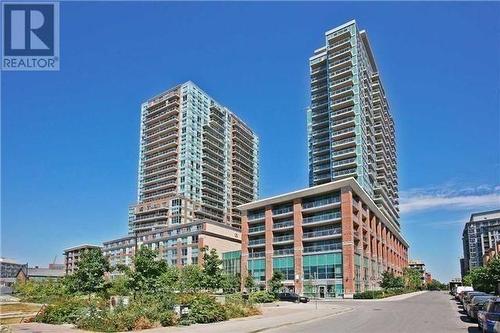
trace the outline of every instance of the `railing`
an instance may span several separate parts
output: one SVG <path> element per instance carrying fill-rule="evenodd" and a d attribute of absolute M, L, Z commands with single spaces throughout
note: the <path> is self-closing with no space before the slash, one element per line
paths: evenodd
<path fill-rule="evenodd" d="M 329 45 L 329 47 L 334 47 L 345 43 L 350 42 L 350 38 L 346 38 L 344 39 L 343 39 L 339 41 Z"/>
<path fill-rule="evenodd" d="M 334 99 L 333 103 L 334 105 L 337 104 L 350 100 L 354 99 L 353 98 L 353 96 L 348 96 L 338 99 Z"/>
<path fill-rule="evenodd" d="M 292 255 L 294 254 L 294 250 L 293 248 L 291 249 L 287 249 L 275 250 L 273 251 L 273 255 L 278 256 L 288 255 Z"/>
<path fill-rule="evenodd" d="M 273 242 L 280 242 L 292 240 L 294 239 L 294 235 L 285 235 L 283 236 L 273 237 Z"/>
<path fill-rule="evenodd" d="M 286 207 L 274 209 L 272 211 L 274 216 L 275 215 L 276 215 L 288 213 L 293 211 L 293 207 L 289 206 L 291 207 Z"/>
<path fill-rule="evenodd" d="M 349 148 L 337 151 L 335 151 L 333 152 L 333 156 L 336 156 L 345 154 L 353 152 L 357 151 L 356 150 L 356 149 L 354 146 L 353 148 Z"/>
<path fill-rule="evenodd" d="M 309 202 L 306 202 L 302 204 L 302 208 L 305 209 L 323 206 L 331 204 L 340 202 L 340 198 L 335 196 L 336 197 L 330 197 L 317 200 Z"/>
<path fill-rule="evenodd" d="M 337 219 L 341 217 L 341 213 L 340 212 L 336 212 L 334 213 L 330 213 L 318 215 L 307 217 L 303 219 L 303 224 L 315 223 L 316 222 L 326 221 L 334 219 Z"/>
<path fill-rule="evenodd" d="M 337 235 L 341 234 L 341 228 L 331 228 L 333 229 L 328 229 L 319 231 L 307 232 L 303 233 L 303 238 L 311 238 L 320 237 L 324 236 Z"/>
<path fill-rule="evenodd" d="M 341 250 L 342 248 L 342 244 L 338 243 L 333 243 L 335 244 L 331 244 L 315 246 L 304 247 L 303 250 L 304 253 L 318 252 L 322 252 L 336 250 Z"/>
<path fill-rule="evenodd" d="M 341 140 L 337 140 L 333 142 L 333 146 L 341 145 L 341 144 L 353 142 L 355 141 L 355 139 L 354 137 L 350 137 L 350 138 L 343 139 Z M 345 153 L 344 150 L 354 149 L 352 148 L 348 148 L 346 149 L 337 151 L 337 153 L 341 154 L 342 153 L 340 152 Z M 335 153 L 334 151 L 334 155 L 336 155 Z"/>
<path fill-rule="evenodd" d="M 351 127 L 343 129 L 336 131 L 332 132 L 332 136 L 334 136 L 350 132 L 354 131 L 355 128 L 354 127 Z"/>
<path fill-rule="evenodd" d="M 334 71 L 333 70 L 332 75 L 335 75 L 350 71 L 352 71 L 352 67 L 350 65 L 349 67 L 338 69 L 340 70 Z"/>
<path fill-rule="evenodd" d="M 283 222 L 274 223 L 273 225 L 273 229 L 281 229 L 291 227 L 293 227 L 294 223 L 293 221 L 281 221 Z"/>
<path fill-rule="evenodd" d="M 249 258 L 258 258 L 265 257 L 265 252 L 250 252 L 249 254 Z"/>
<path fill-rule="evenodd" d="M 349 164 L 356 161 L 356 158 L 350 158 L 348 159 L 336 161 L 333 164 L 333 166 L 338 166 L 342 165 Z"/>
<path fill-rule="evenodd" d="M 342 53 L 347 52 L 351 50 L 351 47 L 347 47 L 345 48 L 344 48 L 340 50 L 334 52 L 329 55 L 329 57 L 330 59 Z"/>
<path fill-rule="evenodd" d="M 351 59 L 351 57 L 347 57 L 340 59 L 332 62 L 330 65 L 330 67 L 331 67 L 343 62 L 350 61 Z"/>
<path fill-rule="evenodd" d="M 262 213 L 250 214 L 248 216 L 248 220 L 254 220 L 261 219 L 265 217 L 265 213 L 263 211 Z"/>
<path fill-rule="evenodd" d="M 356 168 L 352 168 L 344 170 L 343 170 L 336 172 L 334 172 L 334 176 L 340 176 L 348 174 L 354 173 L 356 172 Z"/>
<path fill-rule="evenodd" d="M 333 86 L 339 83 L 340 83 L 352 80 L 352 76 L 349 76 L 347 77 L 335 80 L 331 82 L 330 86 Z"/>
<path fill-rule="evenodd" d="M 353 117 L 348 117 L 350 118 L 343 119 L 339 121 L 335 121 L 333 125 L 334 126 L 335 126 L 351 122 L 352 122 L 356 119 Z"/>
<path fill-rule="evenodd" d="M 263 231 L 265 230 L 265 226 L 263 225 L 261 226 L 253 227 L 249 228 L 248 232 L 251 233 L 253 233 Z"/>
<path fill-rule="evenodd" d="M 254 245 L 258 245 L 265 244 L 265 239 L 258 239 L 254 240 L 250 240 L 249 243 L 250 246 Z"/>

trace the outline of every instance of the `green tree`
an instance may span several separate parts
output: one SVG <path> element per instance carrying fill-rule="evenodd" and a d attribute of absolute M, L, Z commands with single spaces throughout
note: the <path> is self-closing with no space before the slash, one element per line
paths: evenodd
<path fill-rule="evenodd" d="M 180 269 L 175 266 L 168 266 L 166 269 L 159 278 L 159 281 L 161 288 L 162 291 L 177 291 L 179 288 L 179 286 L 181 278 L 181 273 Z"/>
<path fill-rule="evenodd" d="M 137 293 L 154 294 L 159 287 L 159 278 L 167 269 L 167 265 L 165 261 L 158 259 L 158 252 L 155 251 L 146 246 L 142 246 L 137 252 L 134 257 L 133 265 L 133 269 L 127 269 L 125 273 L 128 279 L 127 285 L 129 289 L 133 291 L 134 295 Z"/>
<path fill-rule="evenodd" d="M 381 287 L 385 289 L 396 288 L 400 288 L 404 287 L 404 281 L 402 277 L 396 277 L 393 273 L 389 271 L 386 271 L 382 273 L 382 280 L 380 284 Z"/>
<path fill-rule="evenodd" d="M 279 293 L 283 287 L 284 274 L 280 271 L 274 271 L 271 280 L 269 280 L 269 288 L 271 293 L 275 294 L 275 295 Z"/>
<path fill-rule="evenodd" d="M 220 289 L 222 287 L 223 275 L 222 265 L 222 261 L 217 253 L 216 249 L 209 250 L 208 246 L 202 249 L 203 255 L 203 268 L 204 278 L 203 280 L 205 289 L 212 290 Z"/>
<path fill-rule="evenodd" d="M 496 291 L 497 295 L 500 293 L 500 290 L 497 290 L 500 288 L 499 283 L 500 285 L 500 256 L 497 255 L 493 260 L 491 260 L 487 266 L 489 274 L 490 281 L 491 281 L 493 285 L 493 289 Z"/>
<path fill-rule="evenodd" d="M 240 274 L 231 274 L 223 273 L 222 286 L 224 293 L 232 293 L 240 291 L 240 284 L 241 278 Z"/>
<path fill-rule="evenodd" d="M 110 288 L 108 290 L 108 294 L 112 296 L 113 295 L 115 295 L 126 296 L 130 294 L 130 291 L 128 287 L 128 277 L 125 275 L 119 275 L 112 279 Z"/>
<path fill-rule="evenodd" d="M 204 273 L 202 269 L 199 265 L 193 265 L 187 265 L 183 267 L 180 271 L 180 275 L 178 287 L 179 291 L 184 292 L 197 292 L 204 288 Z"/>
<path fill-rule="evenodd" d="M 403 271 L 403 278 L 405 286 L 410 289 L 414 289 L 421 288 L 422 286 L 422 274 L 421 272 L 417 270 L 412 268 L 406 267 Z"/>
<path fill-rule="evenodd" d="M 83 252 L 78 263 L 78 268 L 71 278 L 72 282 L 71 285 L 74 290 L 78 292 L 81 292 L 90 296 L 93 293 L 105 291 L 107 285 L 103 275 L 110 270 L 109 262 L 102 253 L 100 249 L 88 249 Z"/>
<path fill-rule="evenodd" d="M 256 286 L 255 280 L 254 279 L 250 271 L 249 271 L 246 276 L 244 281 L 244 285 L 248 292 L 250 292 L 254 290 Z"/>

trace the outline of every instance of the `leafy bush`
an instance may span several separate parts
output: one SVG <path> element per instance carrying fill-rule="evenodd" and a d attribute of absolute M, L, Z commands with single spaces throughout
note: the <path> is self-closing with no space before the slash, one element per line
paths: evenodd
<path fill-rule="evenodd" d="M 177 314 L 172 311 L 165 311 L 167 312 L 163 312 L 160 316 L 160 322 L 163 327 L 170 326 L 175 326 L 178 324 L 179 320 Z"/>
<path fill-rule="evenodd" d="M 261 314 L 260 310 L 254 306 L 251 302 L 245 302 L 240 294 L 226 295 L 226 300 L 224 306 L 228 318 L 235 318 L 244 317 Z"/>
<path fill-rule="evenodd" d="M 250 301 L 254 303 L 270 303 L 274 301 L 275 300 L 275 296 L 267 291 L 258 291 L 251 293 L 249 297 Z"/>
<path fill-rule="evenodd" d="M 354 298 L 357 299 L 378 299 L 393 296 L 399 295 L 415 291 L 414 289 L 400 288 L 390 288 L 388 289 L 371 291 L 367 291 L 359 293 L 354 294 Z"/>
<path fill-rule="evenodd" d="M 59 324 L 68 323 L 73 324 L 77 322 L 81 316 L 85 313 L 86 309 L 89 304 L 76 297 L 69 297 L 71 298 L 61 299 L 54 303 L 47 306 L 36 316 L 35 321 L 40 322 L 51 324 Z"/>
<path fill-rule="evenodd" d="M 223 321 L 229 319 L 223 306 L 215 301 L 215 297 L 211 296 L 207 294 L 197 294 L 189 300 L 188 304 L 189 306 L 189 319 L 197 323 L 210 323 L 219 321 Z"/>
<path fill-rule="evenodd" d="M 67 279 L 65 278 L 60 280 L 47 280 L 39 281 L 27 280 L 29 281 L 15 283 L 14 290 L 15 295 L 25 302 L 42 303 L 50 303 L 65 297 L 69 294 L 67 284 Z"/>

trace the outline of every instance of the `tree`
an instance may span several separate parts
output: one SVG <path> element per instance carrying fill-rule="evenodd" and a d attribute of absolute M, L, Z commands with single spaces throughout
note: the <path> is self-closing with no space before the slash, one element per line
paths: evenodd
<path fill-rule="evenodd" d="M 90 296 L 92 293 L 104 291 L 107 286 L 103 275 L 110 270 L 109 261 L 105 258 L 100 249 L 88 249 L 83 252 L 78 263 L 78 268 L 71 278 L 72 282 L 71 285 L 74 290 L 80 292 L 87 294 Z"/>
<path fill-rule="evenodd" d="M 194 265 L 187 265 L 183 267 L 180 271 L 180 275 L 178 287 L 179 291 L 184 292 L 196 292 L 204 288 L 204 273 L 201 267 L 198 265 L 192 264 Z"/>
<path fill-rule="evenodd" d="M 399 277 L 396 277 L 393 273 L 389 271 L 386 271 L 382 273 L 382 280 L 380 284 L 381 287 L 385 289 L 396 288 L 400 288 L 404 287 L 404 283 L 403 278 Z"/>
<path fill-rule="evenodd" d="M 133 266 L 133 270 L 129 269 L 125 272 L 128 279 L 127 285 L 129 289 L 133 291 L 135 296 L 136 293 L 142 293 L 151 294 L 155 293 L 159 286 L 159 278 L 167 269 L 167 265 L 165 261 L 158 259 L 158 252 L 155 251 L 146 246 L 142 246 L 137 252 L 134 257 Z"/>
<path fill-rule="evenodd" d="M 275 294 L 275 295 L 279 293 L 283 287 L 283 281 L 285 276 L 284 276 L 283 272 L 279 271 L 274 271 L 271 280 L 269 280 L 269 288 L 271 293 Z"/>
<path fill-rule="evenodd" d="M 422 274 L 421 272 L 417 270 L 412 268 L 407 267 L 403 269 L 403 278 L 405 286 L 410 289 L 414 289 L 421 288 L 422 286 Z"/>
<path fill-rule="evenodd" d="M 240 291 L 240 283 L 241 279 L 240 274 L 230 274 L 224 273 L 223 275 L 222 284 L 222 288 L 225 294 L 226 293 L 233 293 L 239 291 Z"/>
<path fill-rule="evenodd" d="M 252 272 L 247 272 L 247 276 L 245 278 L 244 282 L 244 286 L 250 293 L 256 286 L 256 284 L 254 279 L 251 273 Z"/>
<path fill-rule="evenodd" d="M 203 263 L 204 283 L 204 287 L 209 290 L 214 290 L 222 288 L 223 273 L 222 266 L 222 261 L 219 257 L 217 253 L 216 249 L 209 250 L 207 246 L 202 249 L 203 255 Z"/>

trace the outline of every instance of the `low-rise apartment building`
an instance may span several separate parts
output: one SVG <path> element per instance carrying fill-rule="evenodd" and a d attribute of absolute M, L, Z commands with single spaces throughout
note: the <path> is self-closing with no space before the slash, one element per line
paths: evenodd
<path fill-rule="evenodd" d="M 354 293 L 378 288 L 382 272 L 390 271 L 397 275 L 401 275 L 408 264 L 408 244 L 401 234 L 397 225 L 383 214 L 375 203 L 354 178 L 348 178 L 260 200 L 239 206 L 242 213 L 242 283 L 247 275 L 251 274 L 259 284 L 264 285 L 270 280 L 274 271 L 282 271 L 285 276 L 285 286 L 300 294 L 316 295 L 320 297 L 352 297 Z"/>
<path fill-rule="evenodd" d="M 101 247 L 96 245 L 86 244 L 81 245 L 65 249 L 64 251 L 65 261 L 65 271 L 66 275 L 74 273 L 77 269 L 78 263 L 81 259 L 81 255 L 86 251 L 92 249 L 101 249 Z"/>
<path fill-rule="evenodd" d="M 237 251 L 241 250 L 241 234 L 240 230 L 225 224 L 207 220 L 194 220 L 193 222 L 185 223 L 151 231 L 142 233 L 132 234 L 125 237 L 103 243 L 103 254 L 108 257 L 112 267 L 119 264 L 123 264 L 128 266 L 132 265 L 134 255 L 136 250 L 136 246 L 146 246 L 154 250 L 159 251 L 160 257 L 170 265 L 174 265 L 179 267 L 190 264 L 198 264 L 202 262 L 201 251 L 205 246 L 216 250 L 220 257 L 226 252 Z"/>
<path fill-rule="evenodd" d="M 408 267 L 412 269 L 416 270 L 420 273 L 422 285 L 423 285 L 427 282 L 425 280 L 426 276 L 426 272 L 425 263 L 421 260 L 410 260 L 408 264 Z"/>

